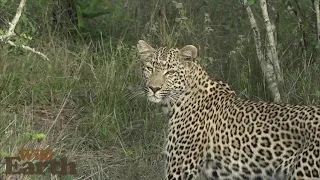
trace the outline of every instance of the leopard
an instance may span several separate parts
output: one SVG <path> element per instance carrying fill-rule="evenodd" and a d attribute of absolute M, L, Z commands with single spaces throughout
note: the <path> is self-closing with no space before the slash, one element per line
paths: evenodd
<path fill-rule="evenodd" d="M 165 180 L 192 180 L 201 177 L 211 180 L 302 180 L 320 179 L 320 107 L 310 105 L 297 105 L 268 101 L 254 101 L 242 98 L 226 83 L 211 77 L 198 61 L 198 49 L 193 45 L 188 45 L 180 49 L 165 47 L 154 48 L 143 40 L 139 40 L 137 46 L 138 54 L 141 64 L 142 80 L 146 97 L 150 102 L 158 104 L 163 108 L 168 118 L 168 126 L 164 148 Z"/>

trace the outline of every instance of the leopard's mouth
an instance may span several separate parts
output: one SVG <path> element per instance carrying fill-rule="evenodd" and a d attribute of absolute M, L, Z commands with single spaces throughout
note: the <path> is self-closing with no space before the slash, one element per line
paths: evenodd
<path fill-rule="evenodd" d="M 148 100 L 151 102 L 155 103 L 159 103 L 164 100 L 160 97 L 154 96 L 156 95 L 150 95 L 152 96 L 148 96 Z"/>

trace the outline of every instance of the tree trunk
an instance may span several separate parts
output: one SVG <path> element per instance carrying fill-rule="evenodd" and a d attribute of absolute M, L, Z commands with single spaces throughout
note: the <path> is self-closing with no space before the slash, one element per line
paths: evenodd
<path fill-rule="evenodd" d="M 268 87 L 271 92 L 273 99 L 273 101 L 277 102 L 281 102 L 281 97 L 277 78 L 273 64 L 269 61 L 267 61 L 262 51 L 261 37 L 259 27 L 258 27 L 254 16 L 250 7 L 247 2 L 247 0 L 243 0 L 243 3 L 245 7 L 250 21 L 251 27 L 253 31 L 254 36 L 254 40 L 256 48 L 256 51 L 264 77 L 267 83 Z"/>
<path fill-rule="evenodd" d="M 320 44 L 320 19 L 319 4 L 319 0 L 315 0 L 314 2 L 314 6 L 316 14 L 317 24 L 317 33 L 318 47 Z"/>
<path fill-rule="evenodd" d="M 270 51 L 270 55 L 272 55 L 269 57 L 274 67 L 277 79 L 280 84 L 283 84 L 283 78 L 279 62 L 277 49 L 276 46 L 277 46 L 276 43 L 275 39 L 274 34 L 275 27 L 272 26 L 269 16 L 267 8 L 266 0 L 260 0 L 260 5 L 266 28 L 269 45 L 268 43 L 268 51 Z"/>

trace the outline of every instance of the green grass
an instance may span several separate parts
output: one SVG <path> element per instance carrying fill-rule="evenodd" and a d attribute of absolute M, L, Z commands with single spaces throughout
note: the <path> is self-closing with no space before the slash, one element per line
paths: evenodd
<path fill-rule="evenodd" d="M 64 155 L 71 161 L 76 162 L 78 171 L 77 178 L 112 179 L 155 179 L 160 177 L 162 164 L 161 152 L 166 123 L 158 111 L 153 111 L 154 107 L 149 105 L 147 101 L 142 98 L 130 99 L 130 92 L 128 87 L 140 84 L 138 69 L 139 65 L 135 51 L 132 47 L 121 44 L 110 44 L 99 50 L 100 43 L 85 45 L 79 43 L 73 51 L 66 49 L 68 42 L 56 41 L 52 39 L 50 43 L 42 42 L 37 48 L 46 52 L 51 59 L 47 61 L 27 52 L 20 54 L 9 53 L 9 48 L 4 48 L 5 55 L 0 60 L 1 69 L 5 69 L 1 75 L 0 124 L 0 152 L 16 156 L 20 148 L 42 148 L 53 149 L 55 155 Z M 32 140 L 24 139 L 20 140 L 26 133 L 31 134 L 42 133 L 46 135 L 45 139 L 39 142 Z M 47 175 L 45 176 L 25 176 L 26 179 L 54 179 L 59 177 Z"/>

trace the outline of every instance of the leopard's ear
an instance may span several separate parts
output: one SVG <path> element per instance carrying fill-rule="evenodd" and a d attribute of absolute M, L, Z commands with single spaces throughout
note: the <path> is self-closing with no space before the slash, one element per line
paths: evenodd
<path fill-rule="evenodd" d="M 152 55 L 152 53 L 156 50 L 153 48 L 143 40 L 139 40 L 137 46 L 138 51 L 140 56 L 141 56 L 141 59 L 145 60 L 147 58 Z"/>
<path fill-rule="evenodd" d="M 188 45 L 179 50 L 179 55 L 182 60 L 189 61 L 195 61 L 195 59 L 197 56 L 197 48 L 195 46 L 191 45 Z"/>

